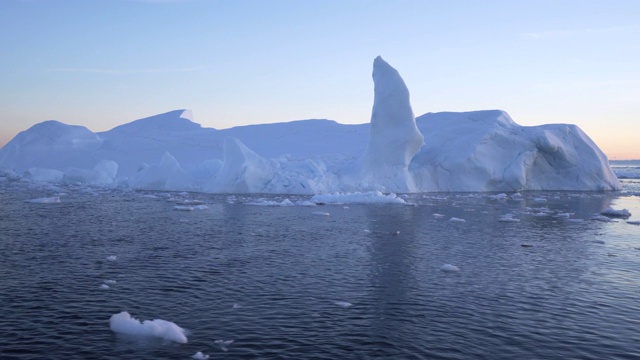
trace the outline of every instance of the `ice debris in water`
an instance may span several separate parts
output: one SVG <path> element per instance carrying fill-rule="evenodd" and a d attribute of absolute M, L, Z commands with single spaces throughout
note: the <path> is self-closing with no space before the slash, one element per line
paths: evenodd
<path fill-rule="evenodd" d="M 592 220 L 604 222 L 613 222 L 613 220 L 609 217 L 602 215 L 595 215 L 590 218 Z"/>
<path fill-rule="evenodd" d="M 27 200 L 24 202 L 31 203 L 47 204 L 50 203 L 60 203 L 60 197 L 58 196 L 54 196 L 52 197 L 44 197 L 28 200 Z"/>
<path fill-rule="evenodd" d="M 434 213 L 434 214 L 431 215 L 436 218 L 441 218 L 446 216 L 438 213 Z"/>
<path fill-rule="evenodd" d="M 245 205 L 262 206 L 271 206 L 275 207 L 280 206 L 294 206 L 295 204 L 288 199 L 286 198 L 280 202 L 275 201 L 271 201 L 263 199 L 260 199 L 256 201 L 245 203 Z"/>
<path fill-rule="evenodd" d="M 111 255 L 111 256 L 106 257 L 106 260 L 111 261 L 116 261 L 117 257 L 115 255 Z"/>
<path fill-rule="evenodd" d="M 335 301 L 334 304 L 345 308 L 353 306 L 353 304 L 345 301 Z"/>
<path fill-rule="evenodd" d="M 134 318 L 127 311 L 123 311 L 110 317 L 110 329 L 114 332 L 129 335 L 154 337 L 183 344 L 187 343 L 187 339 L 185 330 L 172 322 L 160 319 L 140 321 Z"/>
<path fill-rule="evenodd" d="M 225 340 L 219 339 L 221 340 L 216 340 L 215 343 L 219 345 L 221 349 L 222 350 L 226 352 L 227 351 L 228 351 L 227 345 L 228 346 L 234 342 L 234 340 Z"/>
<path fill-rule="evenodd" d="M 499 193 L 501 194 L 489 195 L 488 197 L 489 199 L 498 200 L 504 200 L 508 198 L 507 194 L 503 193 Z"/>
<path fill-rule="evenodd" d="M 103 290 L 109 289 L 110 287 L 108 285 L 104 284 L 102 284 L 99 288 Z"/>
<path fill-rule="evenodd" d="M 210 356 L 206 354 L 201 353 L 203 352 L 198 351 L 197 353 L 191 356 L 191 358 L 198 360 L 204 360 L 209 358 Z"/>
<path fill-rule="evenodd" d="M 467 221 L 461 218 L 453 217 L 452 216 L 449 220 L 449 222 L 453 222 L 462 223 Z"/>
<path fill-rule="evenodd" d="M 453 265 L 449 264 L 445 264 L 440 267 L 440 269 L 441 271 L 446 272 L 458 272 L 460 269 L 457 267 Z"/>
<path fill-rule="evenodd" d="M 330 214 L 331 213 L 318 211 L 316 212 L 311 213 L 314 215 L 321 216 L 330 216 Z"/>
<path fill-rule="evenodd" d="M 609 217 L 624 218 L 628 218 L 632 215 L 631 214 L 627 209 L 617 210 L 613 210 L 615 209 L 609 207 L 601 212 L 600 214 Z"/>
<path fill-rule="evenodd" d="M 506 215 L 502 215 L 499 220 L 501 222 L 518 222 L 521 220 L 513 217 L 515 215 L 511 214 L 504 214 Z"/>
<path fill-rule="evenodd" d="M 116 284 L 118 282 L 115 280 L 105 280 L 104 283 L 110 285 Z"/>
<path fill-rule="evenodd" d="M 381 191 L 377 191 L 345 193 L 339 193 L 316 195 L 312 197 L 310 201 L 317 204 L 334 204 L 357 203 L 362 204 L 379 203 L 402 204 L 407 204 L 403 199 L 399 197 L 394 193 L 384 195 Z"/>
<path fill-rule="evenodd" d="M 234 303 L 232 307 L 233 309 L 237 309 L 242 307 L 240 304 L 236 303 Z"/>

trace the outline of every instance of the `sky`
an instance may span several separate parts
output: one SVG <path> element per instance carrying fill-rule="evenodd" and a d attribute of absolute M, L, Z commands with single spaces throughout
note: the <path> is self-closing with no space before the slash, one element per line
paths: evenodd
<path fill-rule="evenodd" d="M 502 1 L 420 0 L 76 0 L 0 0 L 0 146 L 36 123 L 52 119 L 102 132 L 131 121 L 177 109 L 192 109 L 195 123 L 219 129 L 250 124 L 321 118 L 348 124 L 369 123 L 373 101 L 372 62 L 379 55 L 400 72 L 410 91 L 413 110 L 416 116 L 429 112 L 502 109 L 518 123 L 527 127 L 549 123 L 574 123 L 586 132 L 611 159 L 640 159 L 640 0 L 506 0 Z"/>

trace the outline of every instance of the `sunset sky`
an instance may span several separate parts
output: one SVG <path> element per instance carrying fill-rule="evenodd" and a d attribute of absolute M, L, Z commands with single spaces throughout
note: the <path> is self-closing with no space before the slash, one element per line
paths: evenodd
<path fill-rule="evenodd" d="M 414 113 L 499 109 L 507 111 L 518 124 L 529 126 L 550 123 L 574 123 L 581 127 L 611 159 L 640 159 L 640 0 L 471 1 L 279 0 L 234 1 L 195 0 L 1 0 L 0 13 L 0 146 L 36 123 L 51 119 L 101 132 L 133 120 L 176 109 L 192 109 L 195 121 L 206 127 L 223 128 L 249 124 L 278 122 L 321 117 L 344 123 L 368 123 L 373 102 L 372 61 L 379 54 L 401 73 L 410 91 Z"/>

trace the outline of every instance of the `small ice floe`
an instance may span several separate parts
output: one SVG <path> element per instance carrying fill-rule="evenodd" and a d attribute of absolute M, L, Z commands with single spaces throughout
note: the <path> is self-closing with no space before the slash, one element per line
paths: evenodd
<path fill-rule="evenodd" d="M 626 209 L 619 210 L 615 210 L 612 208 L 608 208 L 604 210 L 599 214 L 609 217 L 621 218 L 625 218 L 624 219 L 631 217 L 631 213 Z"/>
<path fill-rule="evenodd" d="M 199 351 L 197 353 L 191 356 L 191 358 L 198 360 L 205 360 L 209 358 L 210 356 Z"/>
<path fill-rule="evenodd" d="M 150 194 L 145 194 L 141 196 L 144 198 L 157 199 L 158 197 L 158 196 Z"/>
<path fill-rule="evenodd" d="M 228 346 L 234 342 L 234 340 L 225 340 L 219 339 L 221 340 L 216 340 L 215 343 L 220 346 L 220 349 L 226 352 L 227 351 L 228 351 L 227 345 Z"/>
<path fill-rule="evenodd" d="M 504 214 L 506 215 L 502 215 L 499 219 L 500 222 L 520 222 L 520 219 L 514 218 L 513 216 L 515 215 L 511 214 Z"/>
<path fill-rule="evenodd" d="M 172 322 L 160 319 L 140 321 L 134 318 L 127 311 L 123 311 L 117 314 L 112 315 L 109 321 L 111 330 L 117 333 L 129 335 L 154 337 L 166 340 L 184 344 L 188 342 L 185 330 Z"/>
<path fill-rule="evenodd" d="M 614 222 L 611 218 L 603 215 L 595 215 L 591 217 L 590 220 L 593 220 L 603 222 Z"/>
<path fill-rule="evenodd" d="M 363 231 L 368 234 L 369 233 L 371 233 L 371 231 L 367 229 L 364 229 Z"/>
<path fill-rule="evenodd" d="M 499 193 L 501 194 L 489 195 L 488 197 L 489 199 L 496 200 L 504 200 L 508 197 L 506 193 Z"/>
<path fill-rule="evenodd" d="M 343 209 L 349 209 L 349 206 L 343 206 Z"/>
<path fill-rule="evenodd" d="M 313 215 L 322 216 L 330 216 L 330 213 L 326 212 L 317 211 L 312 213 Z"/>
<path fill-rule="evenodd" d="M 111 287 L 106 284 L 101 284 L 99 288 L 103 290 L 106 290 L 110 288 Z"/>
<path fill-rule="evenodd" d="M 400 233 L 399 229 L 398 231 L 392 232 L 391 235 L 398 236 Z"/>
<path fill-rule="evenodd" d="M 177 205 L 173 207 L 174 210 L 183 211 L 193 211 L 196 209 L 193 206 Z"/>
<path fill-rule="evenodd" d="M 270 206 L 274 207 L 283 206 L 295 206 L 295 204 L 287 198 L 286 198 L 280 202 L 276 201 L 272 201 L 263 199 L 258 199 L 257 201 L 249 202 L 245 203 L 245 205 L 260 206 Z"/>
<path fill-rule="evenodd" d="M 353 203 L 360 204 L 383 203 L 401 204 L 408 205 L 405 201 L 394 193 L 384 194 L 380 191 L 372 191 L 368 192 L 340 193 L 316 195 L 311 198 L 310 201 L 319 204 L 338 204 Z"/>
<path fill-rule="evenodd" d="M 117 281 L 116 280 L 108 279 L 110 280 L 105 280 L 104 283 L 108 285 L 113 285 L 117 283 Z"/>
<path fill-rule="evenodd" d="M 436 218 L 442 218 L 446 216 L 438 213 L 435 213 L 431 215 Z"/>
<path fill-rule="evenodd" d="M 461 270 L 457 267 L 451 264 L 445 264 L 440 267 L 440 269 L 441 271 L 446 272 L 457 272 Z"/>
<path fill-rule="evenodd" d="M 515 193 L 511 195 L 511 199 L 516 201 L 520 201 L 524 200 L 522 195 L 519 193 Z"/>
<path fill-rule="evenodd" d="M 175 203 L 178 205 L 192 206 L 193 205 L 200 205 L 204 204 L 204 202 L 200 200 L 185 200 Z"/>
<path fill-rule="evenodd" d="M 640 225 L 640 221 L 626 221 L 627 224 L 636 225 Z"/>
<path fill-rule="evenodd" d="M 236 303 L 234 303 L 232 307 L 233 309 L 237 309 L 242 307 L 240 304 Z"/>
<path fill-rule="evenodd" d="M 547 199 L 543 197 L 536 197 L 532 199 L 534 203 L 535 202 L 541 203 L 543 202 L 547 202 Z"/>
<path fill-rule="evenodd" d="M 108 257 L 107 255 L 106 260 L 111 261 L 115 261 L 117 260 L 117 256 L 113 255 L 109 256 Z"/>
<path fill-rule="evenodd" d="M 58 196 L 54 196 L 52 197 L 44 197 L 28 200 L 27 200 L 24 202 L 31 203 L 45 204 L 56 203 L 60 203 L 60 197 Z"/>
<path fill-rule="evenodd" d="M 316 206 L 318 205 L 308 200 L 300 200 L 295 203 L 298 206 Z"/>
<path fill-rule="evenodd" d="M 346 308 L 353 306 L 353 304 L 349 302 L 343 301 L 335 301 L 334 304 L 341 307 Z"/>
<path fill-rule="evenodd" d="M 451 217 L 449 220 L 449 222 L 457 223 L 461 223 L 466 222 L 466 220 L 459 218 L 455 217 Z"/>

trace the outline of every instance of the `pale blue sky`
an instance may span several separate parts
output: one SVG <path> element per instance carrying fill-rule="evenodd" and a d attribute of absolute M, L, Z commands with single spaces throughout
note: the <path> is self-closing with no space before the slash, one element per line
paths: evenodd
<path fill-rule="evenodd" d="M 85 126 L 94 131 L 102 131 L 132 120 L 184 107 L 193 110 L 195 121 L 206 127 L 224 128 L 253 123 L 277 122 L 311 118 L 328 118 L 343 123 L 368 123 L 373 99 L 372 61 L 379 54 L 400 72 L 409 88 L 415 116 L 428 112 L 503 109 L 522 125 L 537 125 L 547 123 L 576 123 L 613 159 L 640 157 L 640 0 L 471 1 L 271 0 L 242 1 L 202 0 L 0 0 L 0 146 L 35 123 L 50 119 Z"/>

